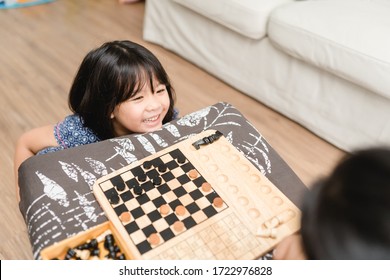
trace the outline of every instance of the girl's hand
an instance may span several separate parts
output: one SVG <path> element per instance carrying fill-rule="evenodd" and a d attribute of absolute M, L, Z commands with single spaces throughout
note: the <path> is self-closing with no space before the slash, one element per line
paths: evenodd
<path fill-rule="evenodd" d="M 283 240 L 275 247 L 273 255 L 273 259 L 276 260 L 303 260 L 307 259 L 307 258 L 304 252 L 302 243 L 301 234 L 297 233 L 287 237 Z"/>

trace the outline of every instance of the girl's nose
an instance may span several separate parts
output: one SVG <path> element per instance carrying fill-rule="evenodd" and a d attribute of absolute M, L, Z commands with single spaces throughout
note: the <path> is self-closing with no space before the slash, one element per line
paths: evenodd
<path fill-rule="evenodd" d="M 147 106 L 147 110 L 151 111 L 159 109 L 161 106 L 161 104 L 158 97 L 154 94 L 149 94 L 148 102 Z"/>

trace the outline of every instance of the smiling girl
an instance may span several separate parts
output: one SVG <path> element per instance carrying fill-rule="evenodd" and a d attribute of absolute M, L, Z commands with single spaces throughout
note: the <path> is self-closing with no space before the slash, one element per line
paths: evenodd
<path fill-rule="evenodd" d="M 168 76 L 160 62 L 148 49 L 136 43 L 129 41 L 112 41 L 104 44 L 100 47 L 89 52 L 82 62 L 72 84 L 69 95 L 69 106 L 73 114 L 68 116 L 62 121 L 54 125 L 50 125 L 33 129 L 23 134 L 19 139 L 16 145 L 14 163 L 16 178 L 19 166 L 26 159 L 36 154 L 42 154 L 92 143 L 111 138 L 134 133 L 142 133 L 154 131 L 160 129 L 162 125 L 176 118 L 177 112 L 174 107 L 175 95 Z"/>

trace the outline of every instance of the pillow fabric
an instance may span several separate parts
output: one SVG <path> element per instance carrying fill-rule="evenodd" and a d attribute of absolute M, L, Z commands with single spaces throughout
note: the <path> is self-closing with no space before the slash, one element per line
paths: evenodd
<path fill-rule="evenodd" d="M 96 200 L 92 191 L 92 187 L 97 179 L 111 172 L 159 151 L 205 130 L 214 129 L 222 132 L 229 142 L 233 145 L 283 192 L 294 203 L 299 207 L 302 195 L 306 188 L 301 181 L 246 118 L 231 104 L 221 102 L 187 115 L 164 125 L 162 129 L 158 131 L 144 134 L 135 134 L 37 156 L 31 157 L 22 164 L 19 170 L 19 183 L 21 200 L 19 206 L 26 223 L 33 253 L 34 259 L 40 259 L 40 251 L 48 246 L 107 221 L 105 214 Z"/>

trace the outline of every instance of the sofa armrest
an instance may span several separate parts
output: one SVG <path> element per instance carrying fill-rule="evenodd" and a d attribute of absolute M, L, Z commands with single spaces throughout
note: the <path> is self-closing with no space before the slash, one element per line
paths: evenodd
<path fill-rule="evenodd" d="M 267 35 L 267 24 L 270 13 L 277 7 L 285 3 L 294 2 L 294 0 L 215 0 L 211 1 L 207 0 L 199 0 L 195 1 L 189 0 L 172 0 L 175 2 L 191 10 L 232 30 L 252 39 L 261 39 Z"/>

